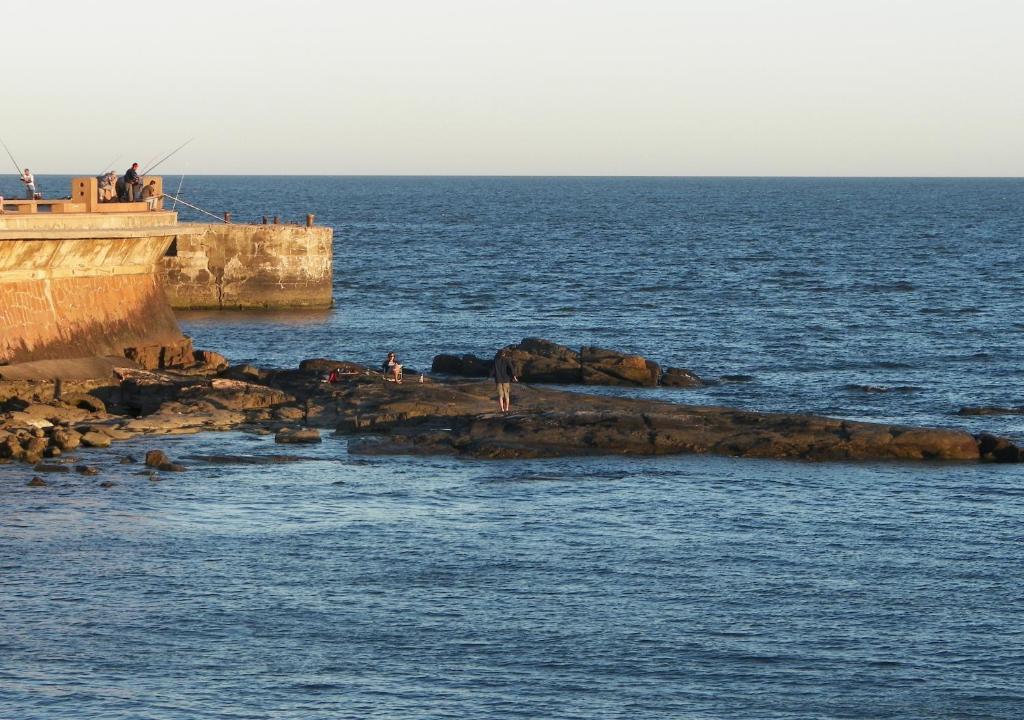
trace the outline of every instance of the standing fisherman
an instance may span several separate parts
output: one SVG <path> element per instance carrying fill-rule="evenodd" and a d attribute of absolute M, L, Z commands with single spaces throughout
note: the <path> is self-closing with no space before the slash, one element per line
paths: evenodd
<path fill-rule="evenodd" d="M 126 197 L 128 202 L 134 202 L 137 195 L 141 194 L 142 186 L 142 180 L 138 171 L 139 165 L 136 161 L 126 172 L 123 179 Z"/>
<path fill-rule="evenodd" d="M 511 353 L 506 347 L 497 352 L 494 358 L 490 374 L 494 379 L 498 395 L 499 411 L 507 414 L 510 410 L 510 390 L 512 382 L 519 382 L 511 358 Z"/>
<path fill-rule="evenodd" d="M 34 177 L 28 168 L 25 168 L 20 178 L 21 181 L 25 186 L 26 199 L 35 199 L 36 191 L 36 187 Z"/>

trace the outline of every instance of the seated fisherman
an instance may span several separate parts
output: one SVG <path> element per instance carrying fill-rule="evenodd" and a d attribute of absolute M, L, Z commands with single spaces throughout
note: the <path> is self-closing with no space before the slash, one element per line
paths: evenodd
<path fill-rule="evenodd" d="M 111 202 L 114 198 L 116 178 L 116 173 L 110 172 L 98 177 L 98 201 L 101 203 Z"/>
<path fill-rule="evenodd" d="M 146 201 L 147 205 L 147 210 L 156 210 L 159 197 L 157 193 L 156 180 L 151 180 L 148 184 L 144 186 L 141 192 L 141 199 Z"/>

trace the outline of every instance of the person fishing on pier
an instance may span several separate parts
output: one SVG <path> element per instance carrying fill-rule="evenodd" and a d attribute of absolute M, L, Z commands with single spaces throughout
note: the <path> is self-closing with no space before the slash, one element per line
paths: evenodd
<path fill-rule="evenodd" d="M 34 177 L 28 168 L 25 168 L 20 177 L 21 182 L 25 185 L 25 198 L 31 200 L 36 198 L 36 186 Z"/>
<path fill-rule="evenodd" d="M 126 172 L 123 178 L 125 198 L 129 202 L 134 202 L 136 198 L 141 192 L 143 183 L 138 170 L 140 164 L 136 161 Z"/>

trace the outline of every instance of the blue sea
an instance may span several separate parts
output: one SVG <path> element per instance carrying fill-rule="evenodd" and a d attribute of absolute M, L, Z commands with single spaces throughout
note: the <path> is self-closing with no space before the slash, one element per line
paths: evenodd
<path fill-rule="evenodd" d="M 135 440 L 81 455 L 101 476 L 49 475 L 49 488 L 25 488 L 32 470 L 0 465 L 0 718 L 324 718 L 1022 718 L 1024 707 L 1024 469 L 1011 465 L 900 463 L 818 464 L 695 456 L 497 461 L 347 456 L 345 438 L 331 435 L 288 465 L 213 465 L 191 455 L 275 453 L 274 439 L 235 432 Z M 390 349 L 409 367 L 424 369 L 442 351 L 482 354 L 529 336 L 625 350 L 711 378 L 748 376 L 697 390 L 604 390 L 687 402 L 990 431 L 1024 442 L 1024 415 L 958 417 L 961 406 L 1024 406 L 1024 320 L 1021 316 L 1024 180 L 1008 179 L 227 177 L 184 177 L 180 196 L 217 216 L 230 210 L 236 222 L 272 217 L 303 223 L 307 212 L 334 229 L 334 309 L 299 313 L 182 313 L 179 322 L 198 347 L 221 351 L 233 361 L 292 368 L 309 356 L 379 363 Z M 154 481 L 121 459 L 156 446 L 190 468 Z"/>

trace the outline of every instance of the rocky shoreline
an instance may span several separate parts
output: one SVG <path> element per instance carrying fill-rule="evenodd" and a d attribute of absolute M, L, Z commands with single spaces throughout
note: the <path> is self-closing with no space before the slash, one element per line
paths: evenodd
<path fill-rule="evenodd" d="M 0 367 L 0 463 L 21 462 L 39 472 L 95 473 L 95 468 L 80 464 L 76 453 L 141 436 L 181 435 L 209 431 L 238 430 L 269 435 L 282 444 L 320 442 L 322 429 L 349 437 L 348 452 L 354 454 L 436 454 L 497 459 L 613 454 L 644 455 L 699 453 L 752 458 L 782 458 L 815 461 L 903 460 L 908 461 L 1014 462 L 1024 461 L 1023 450 L 1006 438 L 951 429 L 885 425 L 798 414 L 764 413 L 635 398 L 610 397 L 534 386 L 538 382 L 651 386 L 668 376 L 655 362 L 593 347 L 578 354 L 546 341 L 530 339 L 513 348 L 524 382 L 514 389 L 514 413 L 496 414 L 493 383 L 473 378 L 409 375 L 401 385 L 358 363 L 327 359 L 305 360 L 297 369 L 273 370 L 231 365 L 217 353 L 196 351 L 188 365 L 147 370 L 126 359 L 92 358 L 34 369 L 40 374 L 60 371 L 67 379 L 7 379 L 20 374 L 16 366 Z M 151 471 L 173 472 L 188 469 L 159 451 L 149 451 L 145 461 Z M 295 455 L 264 455 L 241 458 L 196 459 L 206 462 L 290 462 Z M 454 370 L 448 356 L 438 356 L 433 366 Z M 340 381 L 330 384 L 323 379 L 332 368 L 340 371 Z M 45 485 L 37 476 L 30 482 Z"/>

